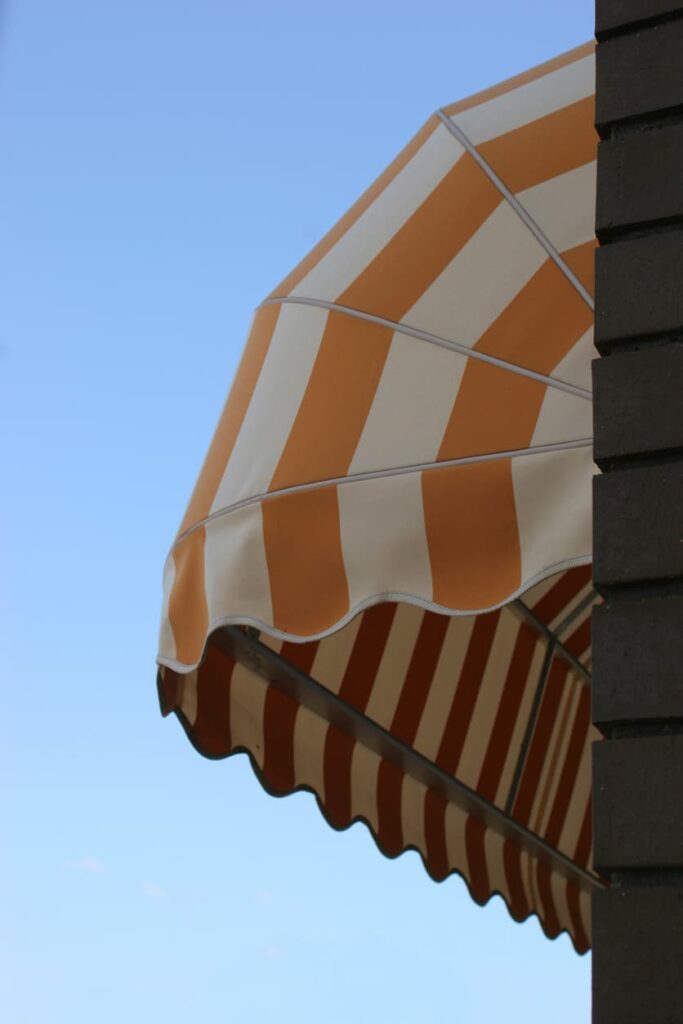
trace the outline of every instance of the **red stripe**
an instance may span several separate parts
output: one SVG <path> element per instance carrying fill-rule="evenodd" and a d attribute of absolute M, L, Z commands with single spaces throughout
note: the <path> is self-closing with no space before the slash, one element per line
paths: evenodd
<path fill-rule="evenodd" d="M 576 863 L 583 867 L 587 866 L 591 857 L 592 849 L 592 796 L 589 795 L 587 806 L 573 858 Z"/>
<path fill-rule="evenodd" d="M 412 745 L 418 728 L 450 621 L 448 617 L 425 611 L 402 687 L 400 696 L 389 731 L 406 743 Z M 399 853 L 403 843 L 402 814 L 402 794 L 403 772 L 383 760 L 378 771 L 377 786 L 378 830 L 381 845 L 393 855 Z"/>
<path fill-rule="evenodd" d="M 264 734 L 264 753 L 263 772 L 271 788 L 279 793 L 290 793 L 296 785 L 294 761 L 294 733 L 299 706 L 293 698 L 279 691 L 276 687 L 271 685 L 267 690 L 264 706 L 263 726 Z M 286 642 L 282 645 L 280 653 L 283 658 L 306 674 L 310 673 L 318 646 L 317 642 L 302 644 Z"/>
<path fill-rule="evenodd" d="M 581 913 L 580 900 L 580 890 L 576 883 L 571 882 L 567 882 L 567 902 L 572 923 L 574 945 L 578 953 L 585 953 L 590 947 L 590 943 L 586 934 Z"/>
<path fill-rule="evenodd" d="M 385 603 L 373 607 L 364 612 L 339 692 L 341 698 L 361 712 L 365 711 L 387 641 L 396 610 L 395 603 Z M 323 771 L 325 804 L 328 815 L 335 826 L 340 828 L 349 826 L 352 818 L 351 793 L 351 764 L 355 740 L 330 726 L 325 742 Z"/>
<path fill-rule="evenodd" d="M 447 805 L 445 798 L 429 789 L 426 794 L 424 811 L 425 837 L 427 855 L 426 860 L 429 871 L 436 880 L 442 880 L 450 873 L 450 868 L 445 830 L 445 820 Z"/>
<path fill-rule="evenodd" d="M 521 852 L 519 846 L 506 838 L 503 851 L 503 859 L 505 875 L 510 895 L 509 907 L 511 914 L 515 920 L 521 921 L 527 918 L 531 910 L 524 885 L 521 868 Z"/>
<path fill-rule="evenodd" d="M 562 928 L 558 916 L 553 897 L 551 885 L 551 869 L 547 864 L 540 862 L 537 865 L 537 878 L 540 896 L 543 908 L 542 919 L 545 932 L 550 938 L 554 938 L 561 932 Z"/>
<path fill-rule="evenodd" d="M 206 649 L 204 660 L 198 670 L 197 689 L 197 713 L 192 731 L 193 738 L 197 746 L 206 756 L 213 757 L 226 756 L 232 749 L 230 710 L 230 687 L 235 664 L 234 660 L 217 648 L 209 644 Z"/>
<path fill-rule="evenodd" d="M 548 676 L 535 727 L 529 748 L 513 810 L 513 816 L 521 823 L 528 824 L 539 781 L 541 777 L 558 711 L 568 670 L 566 663 L 554 658 Z"/>
<path fill-rule="evenodd" d="M 161 713 L 165 717 L 177 708 L 178 696 L 179 674 L 168 668 L 165 667 L 159 670 L 158 679 L 158 688 L 161 707 Z"/>
<path fill-rule="evenodd" d="M 508 753 L 520 708 L 528 682 L 531 666 L 538 641 L 538 636 L 526 623 L 522 623 L 519 628 L 517 637 L 498 708 L 479 777 L 477 790 L 489 800 L 495 800 L 503 769 Z"/>
<path fill-rule="evenodd" d="M 423 713 L 450 621 L 448 616 L 425 611 L 391 726 L 391 732 L 405 743 L 412 745 Z"/>
<path fill-rule="evenodd" d="M 499 619 L 500 611 L 477 616 L 474 626 L 461 672 L 457 688 L 445 727 L 436 761 L 439 767 L 448 772 L 455 775 L 464 744 Z"/>
<path fill-rule="evenodd" d="M 402 851 L 404 844 L 403 837 L 401 804 L 404 772 L 396 765 L 384 759 L 380 762 L 377 780 L 378 839 L 383 850 L 390 856 L 396 856 Z"/>
<path fill-rule="evenodd" d="M 558 844 L 576 782 L 577 774 L 586 743 L 590 722 L 590 697 L 587 689 L 583 688 L 580 694 L 578 705 L 571 731 L 570 738 L 547 827 L 545 833 L 546 840 L 554 846 Z"/>
<path fill-rule="evenodd" d="M 547 625 L 554 620 L 571 602 L 590 581 L 591 577 L 591 566 L 583 566 L 566 571 L 559 579 L 532 608 L 533 613 Z"/>
<path fill-rule="evenodd" d="M 519 628 L 515 645 L 478 782 L 477 790 L 488 800 L 495 800 L 502 773 L 526 687 L 534 653 L 538 642 L 538 636 L 525 622 Z M 519 851 L 515 845 L 506 840 L 503 849 L 503 865 L 509 896 L 510 912 L 515 919 L 522 920 L 528 916 L 529 908 L 522 878 Z M 468 855 L 474 886 L 481 892 L 484 885 L 491 887 L 486 872 L 484 829 L 475 827 L 469 823 L 466 835 Z"/>
<path fill-rule="evenodd" d="M 476 902 L 485 903 L 491 894 L 491 886 L 488 872 L 485 849 L 485 841 L 486 827 L 480 820 L 468 816 L 465 828 L 465 839 L 466 851 L 469 869 L 469 880 L 471 893 Z"/>

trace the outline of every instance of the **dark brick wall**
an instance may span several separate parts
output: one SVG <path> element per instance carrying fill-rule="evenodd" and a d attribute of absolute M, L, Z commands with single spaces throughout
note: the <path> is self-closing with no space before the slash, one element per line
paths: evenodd
<path fill-rule="evenodd" d="M 603 473 L 594 480 L 594 580 L 606 603 L 594 612 L 593 720 L 606 738 L 594 748 L 594 823 L 595 863 L 612 884 L 593 901 L 593 1024 L 683 1024 L 683 4 L 663 0 L 596 0 L 597 73 L 596 124 L 600 135 L 596 219 L 599 248 L 596 259 L 596 346 L 602 357 L 594 362 L 595 459 Z"/>

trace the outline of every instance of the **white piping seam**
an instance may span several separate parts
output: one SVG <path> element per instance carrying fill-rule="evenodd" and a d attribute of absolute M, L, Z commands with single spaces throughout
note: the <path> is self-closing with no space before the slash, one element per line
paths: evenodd
<path fill-rule="evenodd" d="M 521 449 L 416 464 L 379 470 L 369 471 L 293 485 L 246 498 L 217 510 L 193 524 L 176 538 L 171 551 L 182 541 L 197 530 L 217 519 L 255 504 L 262 503 L 279 497 L 347 484 L 388 478 L 433 470 L 546 453 L 572 450 L 592 446 L 593 438 L 585 438 L 570 441 L 554 443 Z"/>
<path fill-rule="evenodd" d="M 450 608 L 410 593 L 395 591 L 384 591 L 373 594 L 351 607 L 347 613 L 326 630 L 306 636 L 283 631 L 261 619 L 248 615 L 230 614 L 211 621 L 207 629 L 206 637 L 219 628 L 226 625 L 248 625 L 276 639 L 298 643 L 305 643 L 324 639 L 347 626 L 357 615 L 380 603 L 391 602 L 407 604 L 453 618 L 476 616 L 504 608 L 532 587 L 557 573 L 592 563 L 592 554 L 585 554 L 554 563 L 525 581 L 518 589 L 499 602 L 485 608 L 461 610 Z M 189 664 L 183 663 L 159 653 L 156 660 L 158 664 L 184 674 L 192 671 L 198 667 L 199 661 Z"/>
<path fill-rule="evenodd" d="M 511 206 L 560 270 L 573 286 L 590 309 L 594 312 L 594 299 L 545 234 L 517 198 L 498 176 L 493 169 L 481 155 L 462 130 L 441 108 L 436 114 L 450 133 L 459 141 Z"/>
<path fill-rule="evenodd" d="M 549 387 L 564 391 L 585 400 L 592 401 L 592 392 L 588 390 L 553 377 L 548 376 L 504 360 L 455 341 L 451 341 L 425 331 L 372 314 L 325 300 L 298 296 L 276 296 L 265 300 L 257 309 L 268 305 L 297 304 L 325 309 L 377 324 L 397 332 L 456 352 L 466 357 L 481 361 L 505 370 L 537 381 Z"/>

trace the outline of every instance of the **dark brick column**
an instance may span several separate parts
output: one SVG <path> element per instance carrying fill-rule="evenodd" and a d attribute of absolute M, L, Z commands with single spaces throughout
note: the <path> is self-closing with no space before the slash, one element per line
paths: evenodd
<path fill-rule="evenodd" d="M 600 135 L 596 224 L 600 244 L 596 264 L 596 345 L 601 357 L 594 362 L 595 458 L 602 472 L 594 488 L 594 579 L 606 603 L 594 613 L 593 719 L 607 740 L 594 747 L 594 826 L 596 867 L 611 879 L 611 887 L 595 896 L 593 907 L 593 1024 L 683 1024 L 683 4 L 663 0 L 596 0 L 597 74 L 597 127 Z"/>

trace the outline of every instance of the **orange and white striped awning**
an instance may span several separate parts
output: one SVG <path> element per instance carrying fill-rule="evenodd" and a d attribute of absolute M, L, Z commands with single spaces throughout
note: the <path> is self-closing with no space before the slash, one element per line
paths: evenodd
<path fill-rule="evenodd" d="M 158 676 L 163 710 L 177 712 L 196 748 L 211 758 L 246 750 L 263 785 L 279 794 L 310 788 L 331 825 L 342 828 L 362 818 L 386 854 L 417 848 L 435 879 L 459 871 L 479 903 L 500 892 L 516 920 L 537 913 L 548 936 L 568 930 L 578 950 L 588 949 L 590 893 L 600 882 L 591 868 L 590 669 L 592 424 L 590 382 L 595 169 L 593 46 L 589 44 L 494 88 L 437 112 L 344 218 L 258 308 L 242 360 L 165 571 Z"/>

